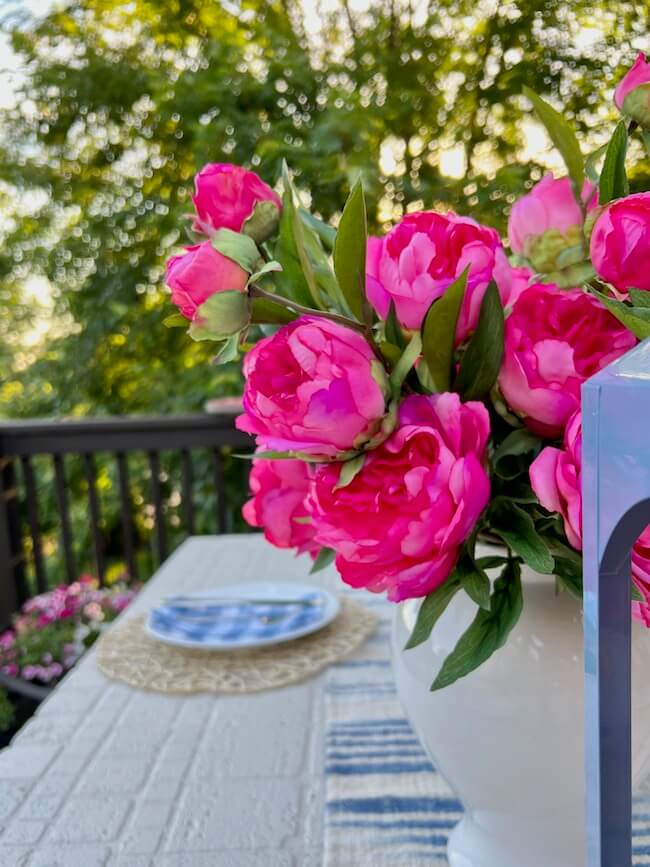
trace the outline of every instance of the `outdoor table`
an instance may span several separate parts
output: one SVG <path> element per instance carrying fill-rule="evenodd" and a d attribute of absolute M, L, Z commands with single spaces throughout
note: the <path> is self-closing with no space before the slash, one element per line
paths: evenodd
<path fill-rule="evenodd" d="M 261 693 L 241 695 L 202 694 L 175 696 L 138 691 L 108 679 L 98 670 L 92 649 L 51 695 L 0 756 L 0 864 L 4 867 L 100 867 L 319 867 L 322 863 L 324 795 L 323 726 L 323 672 L 295 685 Z M 295 580 L 340 589 L 340 582 L 332 568 L 308 577 L 310 561 L 273 548 L 259 534 L 193 538 L 184 543 L 149 581 L 124 617 L 144 612 L 173 592 L 201 590 L 234 581 Z"/>

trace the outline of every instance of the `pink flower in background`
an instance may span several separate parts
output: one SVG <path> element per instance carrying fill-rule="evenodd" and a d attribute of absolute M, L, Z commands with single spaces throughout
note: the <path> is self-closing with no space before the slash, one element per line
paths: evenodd
<path fill-rule="evenodd" d="M 648 266 L 650 245 L 650 192 L 631 195 L 613 202 L 607 206 L 595 223 L 591 238 L 591 256 L 594 267 L 600 277 L 622 291 L 632 288 L 650 290 L 650 270 Z"/>
<path fill-rule="evenodd" d="M 477 324 L 481 303 L 487 286 L 493 275 L 497 253 L 503 250 L 497 231 L 480 224 L 470 218 L 457 216 L 453 213 L 420 212 L 407 215 L 383 238 L 368 238 L 366 289 L 368 298 L 381 317 L 386 319 L 392 299 L 400 324 L 408 329 L 419 329 L 432 301 L 442 296 L 450 285 L 469 266 L 468 282 L 457 330 L 457 341 L 462 341 Z"/>
<path fill-rule="evenodd" d="M 305 501 L 309 488 L 310 478 L 309 464 L 298 460 L 279 460 L 255 459 L 249 477 L 249 485 L 252 496 L 243 507 L 243 516 L 250 526 L 263 528 L 266 540 L 280 548 L 296 548 L 299 555 L 306 552 L 315 557 L 320 547 L 314 540 L 314 531 L 312 525 L 301 520 L 308 517 Z"/>
<path fill-rule="evenodd" d="M 564 236 L 573 231 L 582 234 L 583 214 L 573 194 L 570 179 L 566 177 L 555 179 L 552 174 L 547 174 L 531 190 L 513 205 L 508 224 L 508 234 L 511 247 L 514 252 L 527 258 L 531 256 L 531 245 L 548 232 L 554 230 Z M 583 188 L 583 198 L 588 211 L 597 207 L 597 191 L 593 184 L 586 182 Z"/>
<path fill-rule="evenodd" d="M 386 374 L 366 340 L 357 332 L 320 317 L 301 317 L 260 342 L 245 356 L 243 369 L 246 382 L 243 399 L 245 413 L 237 418 L 237 428 L 257 436 L 257 445 L 264 450 L 288 451 L 324 459 L 335 458 L 343 453 L 361 449 L 386 437 L 385 417 L 389 388 Z"/>
<path fill-rule="evenodd" d="M 567 425 L 562 448 L 545 447 L 530 466 L 530 478 L 533 489 L 543 507 L 561 515 L 569 542 L 577 550 L 582 550 L 582 496 L 581 479 L 582 457 L 582 424 L 581 413 L 577 410 Z M 632 601 L 632 615 L 646 626 L 650 628 L 650 524 L 638 538 L 632 549 L 632 579 L 644 598 L 644 602 Z"/>
<path fill-rule="evenodd" d="M 347 487 L 337 488 L 340 467 L 331 465 L 317 467 L 308 506 L 313 518 L 317 542 L 336 551 L 336 566 L 344 581 L 354 587 L 364 587 L 374 592 L 386 592 L 392 602 L 425 595 L 444 582 L 454 568 L 462 544 L 471 532 L 489 499 L 490 485 L 484 465 L 490 428 L 488 412 L 480 401 L 462 404 L 457 394 L 445 393 L 429 396 L 408 396 L 400 407 L 398 427 L 389 439 L 368 454 L 362 469 Z"/>
<path fill-rule="evenodd" d="M 542 506 L 550 511 L 559 513 L 563 518 L 566 535 L 571 545 L 579 551 L 582 546 L 581 500 L 581 477 L 582 437 L 581 414 L 579 409 L 573 414 L 566 427 L 562 449 L 551 447 L 544 448 L 529 468 L 531 484 Z"/>
<path fill-rule="evenodd" d="M 498 382 L 503 396 L 510 407 L 524 418 L 526 425 L 534 432 L 547 437 L 561 437 L 569 419 L 580 405 L 580 387 L 586 379 L 633 347 L 637 340 L 597 299 L 578 289 L 564 291 L 551 284 L 535 284 L 521 294 L 506 321 L 504 358 Z"/>
<path fill-rule="evenodd" d="M 237 263 L 215 250 L 209 241 L 200 244 L 186 247 L 184 254 L 172 257 L 167 262 L 166 284 L 172 291 L 172 300 L 178 307 L 183 316 L 190 320 L 194 319 L 199 306 L 215 293 L 228 290 L 245 291 L 249 275 Z"/>
<path fill-rule="evenodd" d="M 279 197 L 257 174 L 236 165 L 225 163 L 209 163 L 195 177 L 195 193 L 192 198 L 197 215 L 194 228 L 209 234 L 221 228 L 226 228 L 239 233 L 259 202 L 270 202 L 276 212 L 276 222 L 281 208 L 281 202 Z"/>
<path fill-rule="evenodd" d="M 644 53 L 640 51 L 633 65 L 616 87 L 614 95 L 614 100 L 615 104 L 619 110 L 623 111 L 625 100 L 628 95 L 642 85 L 650 83 L 650 65 L 647 61 Z"/>

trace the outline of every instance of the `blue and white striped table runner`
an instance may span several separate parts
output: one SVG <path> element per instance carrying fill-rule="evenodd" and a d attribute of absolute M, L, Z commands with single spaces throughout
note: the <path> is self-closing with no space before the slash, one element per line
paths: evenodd
<path fill-rule="evenodd" d="M 420 867 L 425 864 L 447 867 L 445 852 L 448 835 L 461 816 L 461 806 L 429 761 L 407 719 L 397 697 L 390 658 L 390 624 L 392 606 L 380 599 L 365 597 L 364 601 L 381 618 L 376 632 L 353 656 L 329 669 L 326 684 L 326 788 L 325 867 Z M 633 830 L 635 865 L 650 865 L 650 795 L 636 797 Z"/>

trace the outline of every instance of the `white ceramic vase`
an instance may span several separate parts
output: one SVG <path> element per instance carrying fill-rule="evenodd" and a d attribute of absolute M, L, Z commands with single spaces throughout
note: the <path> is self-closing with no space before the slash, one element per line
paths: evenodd
<path fill-rule="evenodd" d="M 433 693 L 428 689 L 440 666 L 474 616 L 476 607 L 463 592 L 457 594 L 426 643 L 412 650 L 403 649 L 417 617 L 420 600 L 410 600 L 397 607 L 393 631 L 394 665 L 398 690 L 404 708 L 434 764 L 463 803 L 466 815 L 451 835 L 448 847 L 449 867 L 585 867 L 584 826 L 583 739 L 583 646 L 581 612 L 578 603 L 567 593 L 556 594 L 554 579 L 523 569 L 524 611 L 508 642 L 478 670 L 449 687 Z M 633 623 L 633 783 L 638 786 L 650 769 L 650 631 Z"/>

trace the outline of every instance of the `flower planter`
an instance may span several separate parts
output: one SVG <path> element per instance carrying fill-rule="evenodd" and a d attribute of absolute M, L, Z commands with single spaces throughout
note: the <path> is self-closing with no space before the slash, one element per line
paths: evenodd
<path fill-rule="evenodd" d="M 431 693 L 429 687 L 439 667 L 473 617 L 476 607 L 466 595 L 459 592 L 435 627 L 429 640 L 415 649 L 403 651 L 418 612 L 419 600 L 408 600 L 396 609 L 393 632 L 394 664 L 400 700 L 435 765 L 463 803 L 467 814 L 451 835 L 448 848 L 450 867 L 585 867 L 583 719 L 583 643 L 580 605 L 567 593 L 556 594 L 554 579 L 523 569 L 524 609 L 508 643 L 473 673 L 442 690 Z M 633 784 L 638 784 L 648 771 L 650 756 L 650 643 L 646 630 L 634 621 L 632 645 L 633 685 Z"/>
<path fill-rule="evenodd" d="M 51 692 L 54 687 L 40 684 L 33 683 L 21 678 L 12 677 L 6 674 L 0 673 L 0 687 L 10 692 L 33 700 L 39 702 L 46 698 Z"/>

